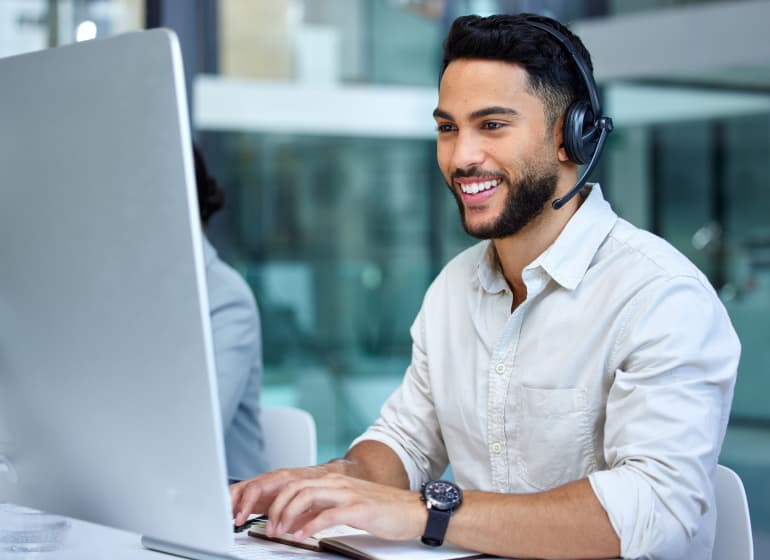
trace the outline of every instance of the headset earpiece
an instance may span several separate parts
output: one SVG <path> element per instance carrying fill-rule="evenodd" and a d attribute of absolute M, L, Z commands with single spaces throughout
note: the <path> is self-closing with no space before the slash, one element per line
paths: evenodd
<path fill-rule="evenodd" d="M 565 205 L 583 186 L 597 164 L 608 134 L 613 130 L 612 119 L 602 115 L 598 91 L 589 67 L 566 36 L 553 27 L 539 21 L 526 20 L 527 24 L 542 30 L 558 41 L 570 55 L 586 86 L 589 100 L 577 100 L 570 105 L 565 113 L 563 131 L 563 145 L 570 160 L 580 165 L 588 164 L 574 187 L 563 196 L 552 202 L 552 208 L 558 209 Z"/>
<path fill-rule="evenodd" d="M 570 160 L 581 165 L 587 163 L 595 152 L 597 136 L 597 130 L 594 120 L 594 115 L 589 102 L 580 100 L 572 103 L 565 112 L 563 131 L 563 141 L 565 149 Z"/>

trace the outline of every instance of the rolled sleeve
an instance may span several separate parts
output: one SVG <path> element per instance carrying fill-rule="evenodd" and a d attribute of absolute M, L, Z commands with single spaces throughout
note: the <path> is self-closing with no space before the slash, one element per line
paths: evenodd
<path fill-rule="evenodd" d="M 606 407 L 604 451 L 609 470 L 594 472 L 588 478 L 620 539 L 622 556 L 630 558 L 691 558 L 693 542 L 701 530 L 698 547 L 708 551 L 712 541 L 715 518 L 712 479 L 728 419 L 740 351 L 740 345 L 727 315 L 710 286 L 697 277 L 678 276 L 651 284 L 639 293 L 627 311 L 624 331 L 618 340 L 612 361 L 617 364 Z"/>
<path fill-rule="evenodd" d="M 378 441 L 390 447 L 400 459 L 409 478 L 410 488 L 416 491 L 424 481 L 439 476 L 448 464 L 447 455 L 433 401 L 427 363 L 427 357 L 424 349 L 425 331 L 425 318 L 422 309 L 410 330 L 413 342 L 412 360 L 398 389 L 387 399 L 380 412 L 380 416 L 372 426 L 352 443 L 351 447 L 361 441 L 368 440 Z"/>

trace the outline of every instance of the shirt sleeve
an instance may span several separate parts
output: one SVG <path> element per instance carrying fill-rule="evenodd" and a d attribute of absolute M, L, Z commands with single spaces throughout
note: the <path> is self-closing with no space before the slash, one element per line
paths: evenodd
<path fill-rule="evenodd" d="M 411 490 L 417 490 L 424 481 L 436 478 L 442 474 L 448 465 L 447 454 L 436 414 L 432 397 L 427 355 L 425 349 L 425 332 L 426 324 L 424 308 L 418 315 L 410 330 L 412 338 L 412 359 L 401 384 L 386 401 L 380 411 L 380 416 L 370 428 L 352 443 L 351 447 L 364 440 L 373 440 L 385 444 L 395 452 L 401 461 L 408 476 Z"/>
<path fill-rule="evenodd" d="M 641 291 L 629 305 L 610 364 L 617 364 L 606 407 L 604 452 L 609 469 L 592 473 L 588 478 L 620 539 L 622 557 L 684 558 L 692 540 L 707 516 L 713 520 L 714 498 L 712 480 L 728 419 L 740 351 L 740 344 L 724 308 L 711 288 L 695 277 L 679 276 L 650 284 Z"/>
<path fill-rule="evenodd" d="M 226 270 L 232 274 L 227 276 L 222 271 L 209 277 L 210 312 L 218 389 L 223 426 L 226 432 L 232 421 L 248 384 L 250 376 L 257 375 L 261 378 L 261 371 L 254 371 L 255 364 L 261 368 L 261 357 L 260 322 L 255 300 L 248 287 L 234 271 Z"/>

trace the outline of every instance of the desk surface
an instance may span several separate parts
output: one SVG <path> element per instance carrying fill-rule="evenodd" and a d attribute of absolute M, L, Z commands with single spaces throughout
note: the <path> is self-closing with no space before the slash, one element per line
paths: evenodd
<path fill-rule="evenodd" d="M 72 525 L 64 543 L 58 550 L 38 553 L 0 553 L 0 560 L 167 560 L 177 557 L 145 549 L 141 544 L 141 537 L 137 534 L 77 520 L 71 520 Z M 238 553 L 249 560 L 259 560 L 271 558 L 278 558 L 284 560 L 306 560 L 310 558 L 325 559 L 339 559 L 340 556 L 314 552 L 265 541 L 255 539 L 239 533 L 236 537 L 236 545 L 243 545 L 243 551 Z"/>
<path fill-rule="evenodd" d="M 72 519 L 72 524 L 65 542 L 61 548 L 55 551 L 39 553 L 4 553 L 0 550 L 0 560 L 169 560 L 177 557 L 145 549 L 141 544 L 141 539 L 138 534 Z M 311 559 L 338 560 L 342 557 L 335 554 L 315 552 L 252 538 L 244 534 L 235 535 L 235 544 L 242 548 L 237 555 L 248 560 L 263 560 L 277 558 L 281 560 L 307 560 Z"/>

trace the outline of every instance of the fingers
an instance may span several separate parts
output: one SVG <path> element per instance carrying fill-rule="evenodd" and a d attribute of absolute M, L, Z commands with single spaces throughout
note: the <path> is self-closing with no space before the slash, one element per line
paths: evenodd
<path fill-rule="evenodd" d="M 320 478 L 293 480 L 285 484 L 277 495 L 273 497 L 268 512 L 267 534 L 272 537 L 286 533 L 294 533 L 295 538 L 300 540 L 332 526 L 344 524 L 364 530 L 382 538 L 402 540 L 418 537 L 424 528 L 426 511 L 415 492 L 395 488 L 337 474 L 328 474 Z"/>
<path fill-rule="evenodd" d="M 237 497 L 232 500 L 234 521 L 236 525 L 241 525 L 246 522 L 251 513 L 258 513 L 255 508 L 263 494 L 263 489 L 261 481 L 254 480 L 243 483 L 243 487 L 237 490 Z"/>
<path fill-rule="evenodd" d="M 296 488 L 297 487 L 287 488 L 273 503 L 268 514 L 270 521 L 268 532 L 270 536 L 287 532 L 292 532 L 306 523 L 308 519 L 317 516 L 319 512 L 347 505 L 355 502 L 356 495 L 352 491 L 335 487 L 328 487 L 313 485 L 308 487 Z"/>
<path fill-rule="evenodd" d="M 241 510 L 240 507 L 241 497 L 245 488 L 249 481 L 241 481 L 243 482 L 236 483 L 229 486 L 229 490 L 231 502 L 232 512 L 233 518 L 236 518 L 238 514 Z"/>
<path fill-rule="evenodd" d="M 288 483 L 273 501 L 268 512 L 269 521 L 267 529 L 270 536 L 294 531 L 304 526 L 308 520 L 313 520 L 323 512 L 321 520 L 314 521 L 313 528 L 325 523 L 319 530 L 330 526 L 330 519 L 345 508 L 366 500 L 366 486 L 370 483 L 338 474 L 329 474 L 320 478 L 309 480 L 299 480 Z"/>
<path fill-rule="evenodd" d="M 309 522 L 299 524 L 300 528 L 295 531 L 294 535 L 297 540 L 302 540 L 307 537 L 315 534 L 329 527 L 340 525 L 346 525 L 355 526 L 360 515 L 361 504 L 331 509 L 327 509 L 310 518 Z"/>
<path fill-rule="evenodd" d="M 234 484 L 230 486 L 230 492 L 233 518 L 236 525 L 241 525 L 246 522 L 251 513 L 264 513 L 268 511 L 276 495 L 292 480 L 313 479 L 323 476 L 327 471 L 323 466 L 291 469 L 281 469 L 260 475 L 252 479 Z"/>
<path fill-rule="evenodd" d="M 268 514 L 269 516 L 279 514 L 286 506 L 291 501 L 295 498 L 298 493 L 307 488 L 330 487 L 345 487 L 351 484 L 346 478 L 338 475 L 329 475 L 318 478 L 302 480 L 295 480 L 287 483 L 273 501 Z"/>
<path fill-rule="evenodd" d="M 232 510 L 235 524 L 240 525 L 245 523 L 251 513 L 265 513 L 270 505 L 273 498 L 290 479 L 297 475 L 285 469 L 260 475 L 252 479 L 235 484 L 230 487 Z"/>

